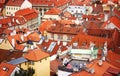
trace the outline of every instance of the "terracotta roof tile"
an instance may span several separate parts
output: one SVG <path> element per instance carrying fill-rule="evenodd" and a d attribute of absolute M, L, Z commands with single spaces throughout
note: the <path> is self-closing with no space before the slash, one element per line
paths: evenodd
<path fill-rule="evenodd" d="M 44 52 L 40 49 L 35 49 L 30 51 L 29 50 L 28 54 L 24 55 L 25 58 L 29 60 L 38 61 L 49 56 L 50 55 Z"/>
<path fill-rule="evenodd" d="M 29 39 L 27 40 L 38 41 L 40 40 L 40 34 L 36 33 L 38 32 L 32 32 L 34 33 L 29 34 L 27 38 Z"/>
<path fill-rule="evenodd" d="M 80 5 L 85 5 L 83 4 L 89 5 L 91 0 L 74 0 L 74 2 L 73 4 L 77 5 L 75 4 Z"/>
<path fill-rule="evenodd" d="M 112 65 L 105 61 L 105 63 L 104 61 L 102 66 L 98 66 L 98 60 L 97 60 L 93 62 L 88 65 L 86 65 L 90 68 L 94 68 L 95 72 L 96 73 L 92 74 L 88 72 L 84 71 L 76 73 L 71 74 L 70 76 L 87 76 L 85 75 L 90 76 L 94 76 L 92 75 L 97 76 L 103 76 L 103 75 L 109 67 L 112 67 L 118 69 L 118 68 Z"/>
<path fill-rule="evenodd" d="M 16 51 L 14 52 L 10 52 L 10 50 L 4 50 L 0 49 L 0 54 L 1 52 L 0 59 L 0 63 L 4 61 L 9 61 L 13 59 L 14 57 L 14 59 L 17 58 L 21 57 L 23 53 L 21 52 Z"/>
<path fill-rule="evenodd" d="M 101 27 L 102 28 L 106 28 L 104 27 L 108 26 L 109 23 L 113 23 L 117 28 L 120 28 L 120 19 L 115 16 L 112 17 L 104 23 Z"/>
<path fill-rule="evenodd" d="M 23 16 L 26 20 L 30 20 L 34 18 L 37 18 L 38 16 L 38 11 L 35 10 L 35 9 L 25 8 L 27 9 L 22 9 L 16 12 L 15 11 L 15 16 Z"/>
<path fill-rule="evenodd" d="M 39 31 L 43 32 L 47 29 L 52 26 L 53 22 L 50 20 L 44 22 L 40 25 L 39 30 Z"/>
<path fill-rule="evenodd" d="M 49 10 L 44 14 L 51 15 L 60 15 L 62 11 L 60 9 L 56 8 L 53 8 Z"/>
<path fill-rule="evenodd" d="M 55 46 L 53 50 L 51 51 L 53 52 L 50 52 L 46 51 L 48 50 L 43 51 L 49 54 L 51 56 L 57 53 L 57 52 L 59 48 L 59 46 L 62 46 L 61 50 L 62 52 L 68 49 L 67 48 L 65 45 L 64 47 L 61 41 L 60 44 Z M 56 43 L 58 42 L 54 40 L 50 40 L 47 42 L 44 41 L 41 45 L 38 45 L 40 49 L 42 45 L 42 47 L 46 47 L 47 50 L 51 43 L 52 42 L 56 42 Z"/>
<path fill-rule="evenodd" d="M 114 16 L 110 18 L 110 20 L 116 27 L 120 28 L 120 19 L 115 16 Z"/>
<path fill-rule="evenodd" d="M 51 71 L 56 73 L 58 70 L 58 66 L 62 63 L 58 60 L 54 60 L 50 62 L 50 69 Z"/>
<path fill-rule="evenodd" d="M 120 62 L 120 55 L 115 53 L 110 50 L 108 53 L 107 58 L 109 59 L 109 63 L 119 68 L 120 68 L 120 64 L 119 66 Z"/>
<path fill-rule="evenodd" d="M 76 35 L 81 32 L 82 32 L 82 29 L 81 28 L 77 28 L 67 27 L 56 25 L 58 26 L 53 26 L 48 29 L 47 32 L 55 33 L 62 34 L 67 34 Z"/>
<path fill-rule="evenodd" d="M 67 17 L 71 17 L 73 15 L 69 12 L 64 12 L 64 16 Z"/>
<path fill-rule="evenodd" d="M 21 6 L 24 1 L 25 0 L 9 0 L 6 5 L 7 6 Z"/>
<path fill-rule="evenodd" d="M 0 66 L 0 74 L 3 76 L 10 76 L 13 71 L 16 67 L 16 66 L 11 64 L 5 63 L 1 63 Z M 3 70 L 3 68 L 9 69 L 7 70 L 9 71 L 5 70 L 7 71 Z"/>

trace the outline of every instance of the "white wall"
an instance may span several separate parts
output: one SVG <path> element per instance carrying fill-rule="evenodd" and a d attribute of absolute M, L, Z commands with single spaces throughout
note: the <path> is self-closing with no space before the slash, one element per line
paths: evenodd
<path fill-rule="evenodd" d="M 5 12 L 7 16 L 11 16 L 9 15 L 13 14 L 21 8 L 18 6 L 7 6 L 5 7 L 6 11 L 7 12 Z"/>

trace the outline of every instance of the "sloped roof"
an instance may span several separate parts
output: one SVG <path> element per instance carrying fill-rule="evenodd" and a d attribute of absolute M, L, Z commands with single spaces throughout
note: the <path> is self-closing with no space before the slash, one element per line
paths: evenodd
<path fill-rule="evenodd" d="M 3 76 L 10 76 L 13 71 L 16 67 L 16 66 L 11 64 L 5 63 L 2 62 L 0 65 L 0 74 Z M 5 71 L 6 70 L 3 70 L 3 68 L 9 69 Z"/>
<path fill-rule="evenodd" d="M 83 29 L 81 28 L 76 28 L 70 27 L 66 27 L 59 25 L 55 26 L 51 26 L 47 31 L 47 32 L 61 34 L 67 34 L 76 35 L 80 33 L 80 31 L 81 33 Z"/>
<path fill-rule="evenodd" d="M 84 71 L 76 73 L 71 74 L 70 76 L 87 76 L 85 75 L 90 76 L 94 76 L 92 75 L 97 76 L 103 76 L 103 75 L 109 67 L 111 67 L 117 69 L 118 69 L 118 68 L 112 65 L 105 61 L 105 63 L 104 61 L 102 66 L 99 66 L 98 64 L 98 60 L 94 61 L 94 62 L 87 65 L 88 68 L 94 68 L 95 72 L 96 73 L 92 74 L 88 72 Z"/>
<path fill-rule="evenodd" d="M 40 49 L 35 49 L 30 51 L 29 50 L 28 54 L 25 54 L 24 57 L 29 60 L 36 61 L 38 61 L 45 58 L 49 56 L 50 55 L 44 52 Z"/>
<path fill-rule="evenodd" d="M 59 45 L 55 45 L 55 46 L 51 52 L 47 52 L 49 51 L 47 50 L 52 42 L 58 43 L 56 42 L 58 41 L 52 40 L 47 41 L 49 42 L 42 41 L 44 42 L 40 45 L 38 45 L 40 49 L 42 47 L 40 46 L 45 47 L 46 47 L 45 52 L 49 54 L 51 56 L 57 53 L 57 52 L 59 48 L 59 46 L 62 46 L 61 50 L 62 52 L 68 49 L 67 48 L 65 45 L 64 47 L 62 42 L 61 40 Z"/>
<path fill-rule="evenodd" d="M 0 53 L 1 53 L 0 58 L 0 63 L 4 61 L 10 61 L 14 58 L 15 59 L 21 57 L 23 53 L 21 52 L 17 52 L 19 51 L 13 52 L 11 54 L 10 50 L 2 50 L 1 48 Z"/>
<path fill-rule="evenodd" d="M 53 8 L 49 10 L 44 14 L 49 15 L 59 15 L 62 11 L 60 9 L 56 8 Z"/>
<path fill-rule="evenodd" d="M 38 11 L 34 9 L 26 8 L 27 9 L 22 9 L 17 11 L 16 13 L 15 11 L 15 16 L 23 16 L 26 20 L 30 20 L 35 18 L 38 17 Z"/>
<path fill-rule="evenodd" d="M 116 27 L 120 28 L 120 19 L 115 16 L 114 16 L 110 18 L 110 20 Z"/>
<path fill-rule="evenodd" d="M 109 59 L 109 63 L 119 68 L 120 68 L 120 64 L 119 66 L 120 62 L 120 54 L 115 53 L 110 50 L 108 52 L 107 58 Z"/>
<path fill-rule="evenodd" d="M 102 28 L 106 28 L 104 27 L 108 26 L 109 23 L 113 23 L 117 28 L 120 28 L 120 19 L 115 16 L 111 17 L 110 19 L 103 23 L 104 24 L 100 27 Z"/>
<path fill-rule="evenodd" d="M 53 22 L 50 20 L 48 20 L 44 22 L 40 25 L 39 30 L 39 31 L 43 32 L 47 29 L 52 26 Z"/>
<path fill-rule="evenodd" d="M 19 6 L 20 8 L 21 4 L 25 1 L 23 0 L 9 0 L 6 5 L 7 6 Z"/>
<path fill-rule="evenodd" d="M 40 34 L 36 33 L 38 32 L 34 32 L 30 34 L 29 34 L 27 38 L 29 39 L 27 40 L 31 39 L 29 40 L 35 41 L 39 41 L 40 39 Z"/>
<path fill-rule="evenodd" d="M 80 5 L 85 5 L 83 4 L 89 5 L 91 0 L 74 0 L 73 4 L 77 5 L 75 4 Z"/>

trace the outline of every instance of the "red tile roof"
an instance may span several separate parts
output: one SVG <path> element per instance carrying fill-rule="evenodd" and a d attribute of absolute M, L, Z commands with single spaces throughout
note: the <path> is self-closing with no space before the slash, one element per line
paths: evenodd
<path fill-rule="evenodd" d="M 34 9 L 26 8 L 27 9 L 22 9 L 17 11 L 16 13 L 15 11 L 15 16 L 23 16 L 26 20 L 30 20 L 38 17 L 38 11 Z"/>
<path fill-rule="evenodd" d="M 0 58 L 0 63 L 6 61 L 12 61 L 10 60 L 15 59 L 21 57 L 23 53 L 21 52 L 16 51 L 12 50 L 15 52 L 10 52 L 10 50 L 4 50 L 0 49 L 0 55 L 1 53 Z"/>
<path fill-rule="evenodd" d="M 58 26 L 51 26 L 47 31 L 47 32 L 61 34 L 65 34 L 76 35 L 80 33 L 80 31 L 81 33 L 83 29 L 81 28 L 77 28 L 69 27 L 65 27 L 61 25 L 56 25 Z"/>
<path fill-rule="evenodd" d="M 51 20 L 49 20 L 44 22 L 40 25 L 39 30 L 39 31 L 43 32 L 54 24 L 53 23 Z"/>
<path fill-rule="evenodd" d="M 103 75 L 109 67 L 114 67 L 112 68 L 118 69 L 118 68 L 112 65 L 105 61 L 105 63 L 104 61 L 102 66 L 99 66 L 98 64 L 98 60 L 95 61 L 87 65 L 87 67 L 92 68 L 94 68 L 95 72 L 96 73 L 92 74 L 88 72 L 84 71 L 76 73 L 71 74 L 70 76 L 103 76 Z"/>
<path fill-rule="evenodd" d="M 65 45 L 64 47 L 61 41 L 59 45 L 55 45 L 54 50 L 53 48 L 52 52 L 48 52 L 46 49 L 45 52 L 47 53 L 51 56 L 57 53 L 57 52 L 59 48 L 59 46 L 62 46 L 61 50 L 62 52 L 68 49 L 67 48 Z M 53 40 L 49 40 L 48 42 L 42 41 L 44 42 L 40 45 L 39 46 L 38 44 L 39 48 L 44 47 L 46 47 L 47 50 L 49 46 L 50 46 L 51 42 L 56 42 L 57 44 L 57 41 Z"/>
<path fill-rule="evenodd" d="M 112 17 L 101 26 L 101 28 L 106 28 L 104 27 L 108 26 L 109 23 L 113 23 L 116 27 L 120 29 L 120 19 L 115 16 Z"/>
<path fill-rule="evenodd" d="M 107 58 L 109 59 L 108 62 L 113 65 L 119 68 L 120 70 L 120 54 L 117 54 L 113 52 L 111 50 L 109 51 L 108 52 Z"/>
<path fill-rule="evenodd" d="M 114 16 L 110 18 L 110 20 L 116 27 L 120 28 L 120 19 L 115 16 Z"/>
<path fill-rule="evenodd" d="M 67 17 L 72 17 L 72 14 L 69 12 L 64 12 L 64 16 Z"/>
<path fill-rule="evenodd" d="M 60 9 L 56 8 L 52 8 L 45 13 L 47 15 L 60 15 L 62 11 Z"/>
<path fill-rule="evenodd" d="M 24 57 L 29 60 L 38 61 L 45 58 L 49 56 L 50 55 L 44 52 L 40 49 L 36 49 L 28 51 L 28 54 L 25 54 Z"/>
<path fill-rule="evenodd" d="M 12 72 L 13 72 L 16 67 L 16 66 L 11 64 L 5 63 L 2 62 L 0 65 L 0 72 L 1 76 L 10 76 Z M 3 70 L 3 68 L 6 68 L 6 70 Z"/>
<path fill-rule="evenodd" d="M 7 6 L 19 6 L 20 7 L 24 1 L 25 0 L 9 0 L 6 5 Z"/>
<path fill-rule="evenodd" d="M 58 70 L 58 66 L 62 63 L 58 60 L 54 60 L 50 62 L 50 69 L 51 71 L 56 73 Z"/>
<path fill-rule="evenodd" d="M 0 24 L 6 24 L 11 23 L 11 18 L 10 17 L 6 18 L 0 19 Z"/>
<path fill-rule="evenodd" d="M 0 0 L 0 8 L 3 8 L 5 1 L 6 0 Z"/>
<path fill-rule="evenodd" d="M 107 44 L 110 46 L 112 42 L 112 38 L 105 38 L 94 36 L 81 34 L 79 34 L 73 38 L 70 43 L 71 44 L 77 41 L 78 43 L 78 45 L 80 48 L 84 45 L 81 43 L 85 42 L 87 44 L 84 46 L 89 46 L 90 42 L 95 42 L 96 46 L 97 48 L 98 46 L 98 48 L 103 46 L 103 42 L 104 44 L 107 40 Z"/>
<path fill-rule="evenodd" d="M 34 32 L 32 33 L 27 36 L 28 40 L 37 41 L 41 40 L 40 39 L 40 34 L 36 33 L 38 32 Z"/>
<path fill-rule="evenodd" d="M 90 22 L 88 26 L 87 24 L 87 29 L 98 29 L 99 28 L 98 25 L 93 22 Z"/>
<path fill-rule="evenodd" d="M 29 0 L 33 5 L 34 6 L 38 5 L 45 6 L 52 6 L 53 4 L 51 0 L 50 1 L 46 0 Z"/>
<path fill-rule="evenodd" d="M 73 4 L 77 5 L 75 4 L 80 5 L 85 5 L 83 4 L 89 5 L 91 0 L 74 0 Z"/>

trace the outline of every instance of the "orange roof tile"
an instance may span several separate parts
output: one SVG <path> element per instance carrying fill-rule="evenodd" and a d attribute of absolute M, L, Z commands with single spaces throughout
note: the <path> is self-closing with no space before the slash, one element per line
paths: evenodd
<path fill-rule="evenodd" d="M 29 54 L 25 54 L 24 57 L 29 60 L 38 61 L 49 56 L 50 55 L 44 52 L 40 49 L 35 49 L 30 51 L 27 53 Z"/>
<path fill-rule="evenodd" d="M 112 68 L 118 69 L 118 68 L 112 65 L 105 61 L 105 63 L 104 61 L 102 66 L 99 66 L 98 64 L 98 60 L 97 60 L 93 62 L 88 65 L 87 66 L 87 67 L 92 68 L 94 68 L 95 72 L 96 73 L 92 74 L 88 72 L 84 71 L 76 73 L 71 74 L 70 76 L 102 76 L 106 71 L 109 67 L 114 67 Z"/>
<path fill-rule="evenodd" d="M 25 0 L 8 0 L 7 4 L 5 5 L 8 6 L 21 6 L 24 1 Z"/>
<path fill-rule="evenodd" d="M 115 53 L 110 50 L 111 51 L 108 51 L 107 59 L 108 58 L 109 59 L 109 63 L 119 68 L 120 70 L 120 64 L 119 66 L 120 62 L 120 55 Z"/>
<path fill-rule="evenodd" d="M 64 47 L 61 41 L 59 45 L 55 45 L 54 49 L 50 52 L 49 53 L 46 49 L 45 52 L 47 53 L 51 56 L 57 53 L 57 52 L 59 48 L 59 46 L 62 46 L 61 50 L 62 52 L 68 49 L 67 48 L 65 45 Z M 57 41 L 53 40 L 49 40 L 48 42 L 42 41 L 44 42 L 40 45 L 38 45 L 40 49 L 42 45 L 42 47 L 46 47 L 47 50 L 49 46 L 50 46 L 51 42 L 56 42 L 57 44 Z"/>
<path fill-rule="evenodd" d="M 6 18 L 0 19 L 0 24 L 6 24 L 11 23 L 11 18 L 10 17 Z"/>
<path fill-rule="evenodd" d="M 64 16 L 67 17 L 71 17 L 73 15 L 69 12 L 64 12 Z"/>
<path fill-rule="evenodd" d="M 72 24 L 75 24 L 75 21 L 69 20 L 59 20 L 57 21 L 61 24 L 70 24 L 68 25 Z"/>
<path fill-rule="evenodd" d="M 12 72 L 13 72 L 16 67 L 16 66 L 11 64 L 5 63 L 2 62 L 0 65 L 0 72 L 1 76 L 10 76 Z M 6 70 L 3 70 L 3 68 L 9 69 L 5 71 Z"/>
<path fill-rule="evenodd" d="M 57 8 L 53 8 L 49 10 L 44 14 L 51 15 L 60 15 L 61 12 L 63 12 L 59 9 Z"/>
<path fill-rule="evenodd" d="M 109 23 L 113 23 L 116 27 L 120 28 L 120 19 L 115 16 L 112 17 L 104 23 L 101 27 L 101 28 L 105 28 Z"/>
<path fill-rule="evenodd" d="M 40 25 L 39 30 L 39 31 L 43 32 L 47 29 L 52 26 L 53 22 L 50 20 L 44 22 Z"/>
<path fill-rule="evenodd" d="M 34 32 L 30 34 L 29 34 L 27 38 L 29 39 L 27 40 L 31 39 L 29 40 L 35 41 L 39 41 L 40 39 L 40 34 L 36 33 L 38 32 Z"/>
<path fill-rule="evenodd" d="M 14 51 L 13 49 L 14 52 L 10 52 L 10 50 L 4 50 L 0 49 L 0 55 L 1 53 L 0 58 L 0 63 L 6 61 L 10 61 L 14 58 L 15 59 L 21 57 L 23 54 L 23 52 Z"/>
<path fill-rule="evenodd" d="M 81 33 L 83 29 L 81 28 L 77 28 L 69 27 L 65 27 L 61 25 L 56 25 L 58 26 L 51 26 L 47 31 L 47 32 L 61 34 L 67 34 L 76 35 L 80 33 L 80 31 Z"/>
<path fill-rule="evenodd" d="M 74 0 L 74 3 L 72 4 L 82 5 L 87 4 L 85 5 L 89 5 L 91 0 Z"/>
<path fill-rule="evenodd" d="M 34 9 L 26 8 L 27 9 L 22 9 L 16 12 L 15 11 L 15 16 L 23 16 L 26 20 L 30 20 L 34 18 L 37 18 L 38 16 L 38 11 Z"/>
<path fill-rule="evenodd" d="M 58 67 L 61 63 L 61 62 L 57 60 L 54 60 L 50 62 L 50 67 L 51 71 L 56 73 L 58 71 Z"/>
<path fill-rule="evenodd" d="M 15 47 L 16 50 L 24 51 L 22 50 L 26 47 L 23 45 L 16 44 Z"/>
<path fill-rule="evenodd" d="M 115 16 L 114 16 L 110 18 L 110 20 L 116 27 L 120 28 L 120 19 Z"/>

